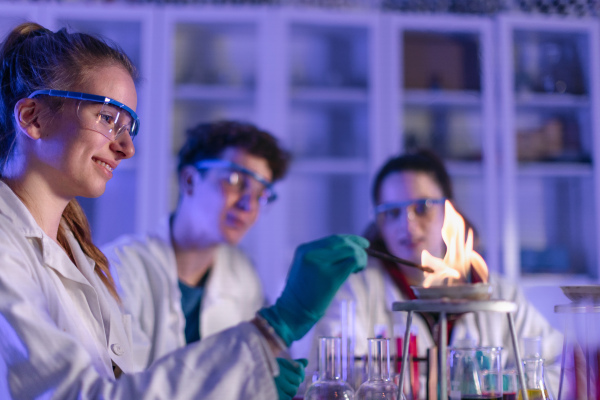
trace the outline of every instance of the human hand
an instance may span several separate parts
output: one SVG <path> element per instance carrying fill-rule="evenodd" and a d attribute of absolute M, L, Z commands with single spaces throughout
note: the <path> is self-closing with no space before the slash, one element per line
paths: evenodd
<path fill-rule="evenodd" d="M 282 358 L 277 358 L 276 360 L 279 366 L 279 375 L 274 378 L 279 400 L 291 400 L 297 392 L 300 385 L 304 380 L 305 376 L 305 369 L 308 364 L 308 359 L 297 359 L 293 361 Z"/>
<path fill-rule="evenodd" d="M 266 319 L 288 346 L 294 341 L 302 338 L 324 314 L 338 290 L 350 274 L 361 270 L 366 266 L 367 258 L 365 248 L 369 246 L 369 242 L 364 238 L 353 235 L 334 235 L 322 239 L 304 244 L 297 248 L 286 285 L 281 295 L 273 306 L 259 310 L 260 315 Z"/>

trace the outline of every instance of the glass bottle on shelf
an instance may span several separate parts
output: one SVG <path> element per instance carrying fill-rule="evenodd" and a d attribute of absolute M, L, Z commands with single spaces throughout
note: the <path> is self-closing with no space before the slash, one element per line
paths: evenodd
<path fill-rule="evenodd" d="M 327 400 L 331 399 L 342 400 L 354 400 L 354 391 L 350 385 L 342 378 L 342 372 L 341 361 L 342 357 L 341 346 L 341 337 L 319 337 L 319 378 L 310 385 L 307 390 L 304 399 L 307 400 Z"/>
<path fill-rule="evenodd" d="M 389 352 L 389 338 L 368 338 L 368 345 L 369 352 L 368 357 L 368 379 L 359 388 L 356 394 L 356 400 L 363 400 L 388 399 L 394 400 L 397 398 L 398 388 L 391 379 L 391 370 Z"/>

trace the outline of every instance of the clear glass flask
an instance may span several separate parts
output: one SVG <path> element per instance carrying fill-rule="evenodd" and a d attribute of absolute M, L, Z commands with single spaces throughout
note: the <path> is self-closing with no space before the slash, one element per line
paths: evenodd
<path fill-rule="evenodd" d="M 486 400 L 501 400 L 503 397 L 503 377 L 501 367 L 501 347 L 475 347 L 473 348 L 450 348 L 448 356 L 448 386 L 449 392 L 447 397 L 451 400 L 465 400 L 469 399 Z"/>
<path fill-rule="evenodd" d="M 350 385 L 342 378 L 342 366 L 341 361 L 342 357 L 341 346 L 341 337 L 321 337 L 319 340 L 319 378 L 310 385 L 307 390 L 305 395 L 304 400 L 354 400 L 354 391 Z"/>
<path fill-rule="evenodd" d="M 552 397 L 545 382 L 544 375 L 544 360 L 541 358 L 531 358 L 523 360 L 524 371 L 526 388 L 529 400 L 552 400 Z M 521 392 L 519 392 L 519 400 L 523 398 Z"/>
<path fill-rule="evenodd" d="M 359 388 L 356 394 L 356 400 L 382 400 L 384 399 L 397 400 L 398 388 L 391 379 L 391 368 L 389 352 L 389 338 L 368 338 L 368 344 L 369 353 L 368 356 L 368 379 Z"/>

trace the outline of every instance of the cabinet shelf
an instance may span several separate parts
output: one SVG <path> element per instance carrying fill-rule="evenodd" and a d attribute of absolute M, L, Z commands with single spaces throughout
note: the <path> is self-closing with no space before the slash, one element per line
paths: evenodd
<path fill-rule="evenodd" d="M 530 163 L 519 163 L 518 176 L 521 177 L 551 178 L 556 177 L 592 177 L 594 172 L 591 164 L 583 163 L 560 163 L 538 162 L 534 162 Z"/>
<path fill-rule="evenodd" d="M 406 105 L 417 106 L 439 106 L 462 107 L 477 107 L 481 106 L 481 94 L 477 91 L 452 91 L 446 90 L 444 91 L 428 90 L 408 89 L 404 91 L 403 97 L 403 101 Z"/>
<path fill-rule="evenodd" d="M 334 174 L 348 174 L 367 173 L 368 169 L 368 165 L 367 161 L 363 159 L 347 158 L 320 158 L 310 160 L 304 159 L 295 161 L 293 164 L 291 169 L 293 173 L 312 174 L 321 174 L 325 173 Z"/>
<path fill-rule="evenodd" d="M 229 101 L 248 101 L 252 100 L 254 91 L 250 88 L 229 86 L 225 85 L 208 85 L 186 84 L 180 84 L 175 87 L 174 96 L 176 100 L 206 100 Z"/>
<path fill-rule="evenodd" d="M 479 178 L 483 177 L 484 172 L 482 163 L 474 161 L 466 161 L 446 160 L 445 163 L 447 167 L 449 174 L 453 176 L 460 177 L 472 177 Z"/>
<path fill-rule="evenodd" d="M 577 108 L 586 109 L 590 107 L 590 101 L 588 96 L 582 95 L 560 94 L 556 94 L 548 93 L 544 94 L 540 93 L 529 93 L 525 94 L 518 94 L 516 98 L 516 106 L 530 108 Z"/>
<path fill-rule="evenodd" d="M 583 285 L 598 284 L 595 280 L 590 278 L 589 275 L 577 274 L 562 274 L 558 273 L 554 274 L 550 273 L 528 273 L 522 275 L 519 282 L 523 287 L 546 286 L 558 286 Z"/>
<path fill-rule="evenodd" d="M 315 88 L 297 87 L 292 89 L 291 98 L 292 100 L 298 102 L 310 102 L 333 103 L 366 103 L 368 100 L 368 91 L 365 89 L 343 88 Z"/>

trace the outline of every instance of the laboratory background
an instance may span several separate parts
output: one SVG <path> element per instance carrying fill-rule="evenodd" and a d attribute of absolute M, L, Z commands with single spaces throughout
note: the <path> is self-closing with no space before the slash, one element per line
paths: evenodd
<path fill-rule="evenodd" d="M 188 128 L 200 122 L 227 118 L 248 121 L 272 132 L 294 156 L 289 175 L 276 186 L 279 197 L 263 214 L 241 245 L 254 261 L 271 302 L 281 291 L 296 245 L 333 233 L 362 233 L 373 216 L 370 192 L 373 174 L 389 157 L 421 146 L 432 149 L 444 158 L 453 179 L 457 204 L 479 232 L 481 253 L 491 269 L 521 283 L 528 297 L 555 326 L 560 327 L 553 305 L 569 302 L 558 286 L 598 283 L 600 275 L 600 162 L 600 102 L 600 5 L 591 0 L 330 0 L 72 1 L 0 1 L 0 33 L 3 37 L 14 25 L 30 19 L 54 30 L 66 26 L 79 31 L 98 33 L 118 42 L 140 70 L 138 113 L 142 121 L 134 158 L 125 161 L 100 199 L 79 199 L 88 216 L 96 244 L 102 245 L 122 234 L 151 230 L 174 208 L 177 200 L 176 155 Z"/>

